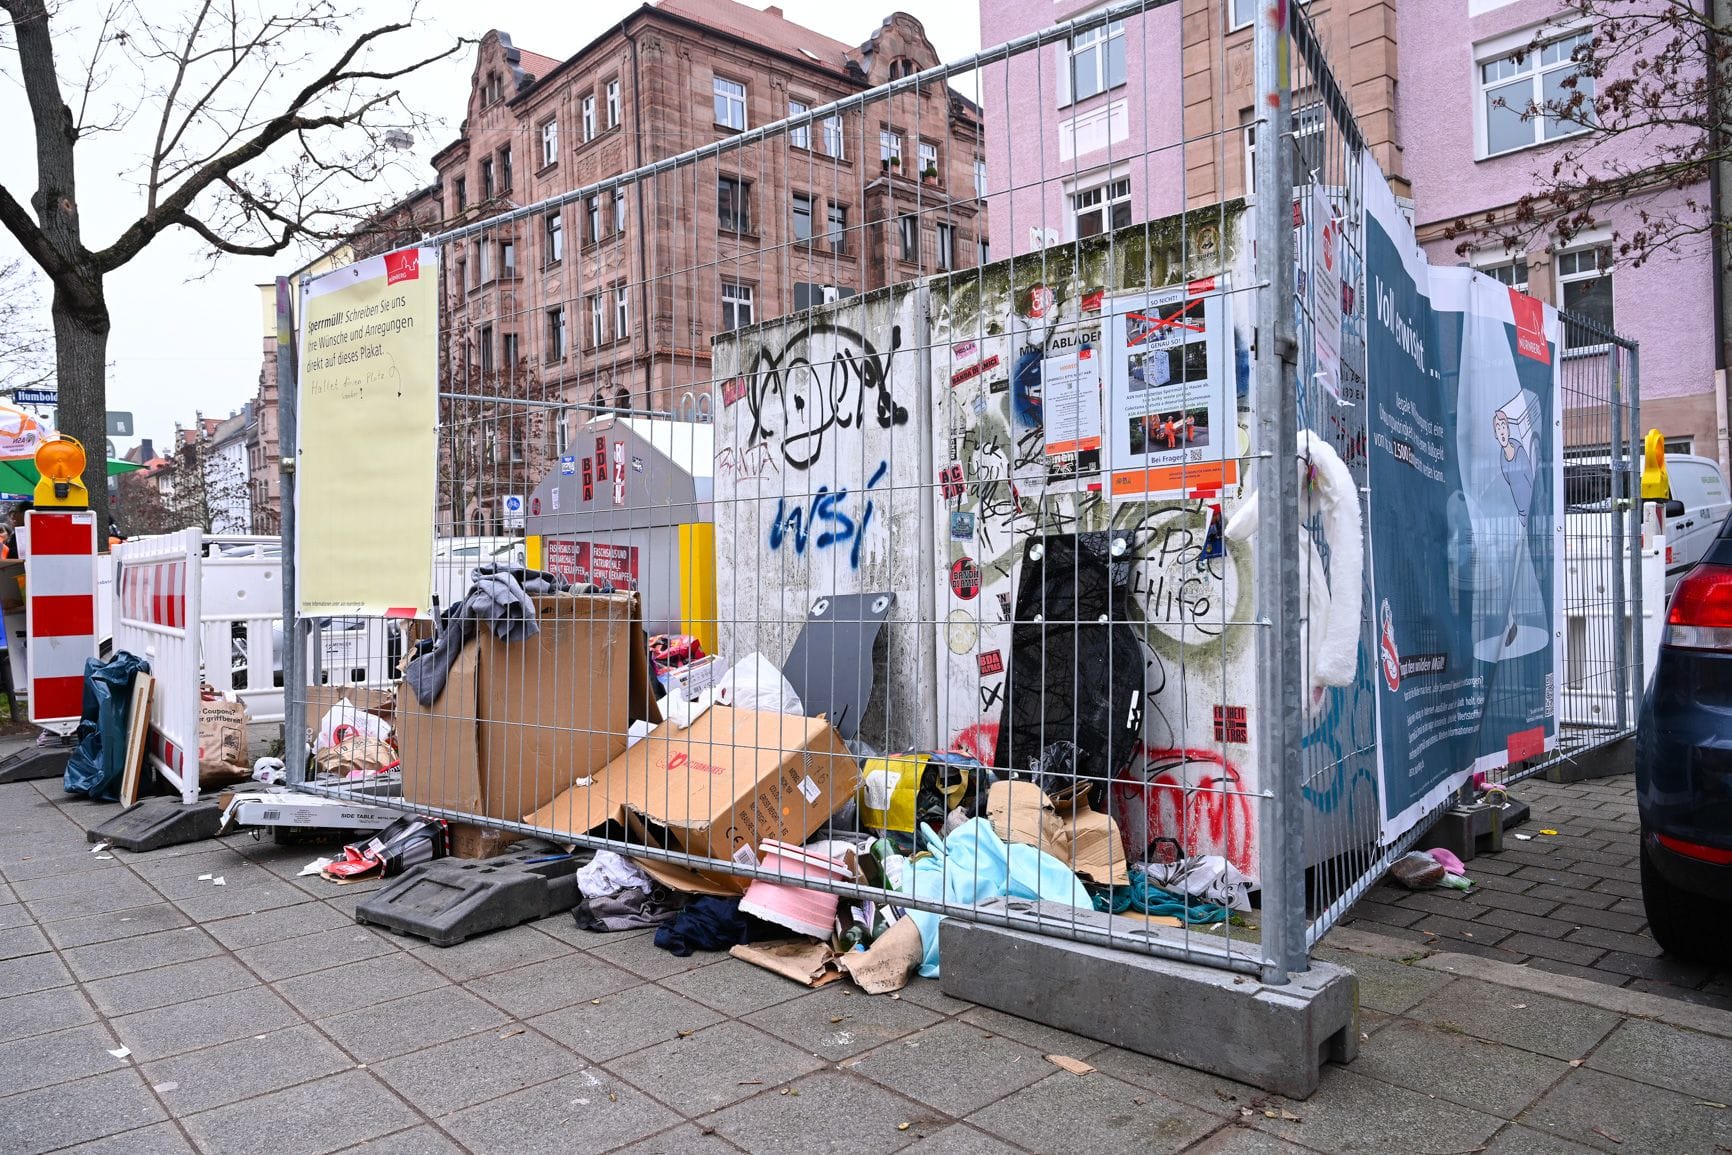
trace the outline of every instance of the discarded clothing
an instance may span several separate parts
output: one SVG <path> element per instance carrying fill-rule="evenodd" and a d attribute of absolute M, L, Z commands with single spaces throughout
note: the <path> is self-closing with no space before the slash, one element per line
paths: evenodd
<path fill-rule="evenodd" d="M 685 907 L 670 924 L 661 926 L 655 933 L 655 945 L 680 957 L 688 957 L 697 950 L 718 951 L 756 940 L 786 938 L 787 930 L 740 913 L 739 898 L 699 897 Z"/>
<path fill-rule="evenodd" d="M 1196 855 L 1170 863 L 1148 863 L 1145 868 L 1148 882 L 1167 890 L 1239 911 L 1251 910 L 1248 898 L 1249 880 L 1221 855 Z"/>
<path fill-rule="evenodd" d="M 450 613 L 434 646 L 409 662 L 403 674 L 421 706 L 430 707 L 442 694 L 451 669 L 465 645 L 474 635 L 477 625 L 484 622 L 500 640 L 511 642 L 534 636 L 539 630 L 532 596 L 567 592 L 571 586 L 562 576 L 542 571 L 490 565 L 476 568 L 473 583 L 463 601 Z"/>
<path fill-rule="evenodd" d="M 611 851 L 598 850 L 591 861 L 576 870 L 577 883 L 582 894 L 591 899 L 620 894 L 624 891 L 635 890 L 647 895 L 655 889 L 655 885 L 646 872 L 628 859 Z"/>
<path fill-rule="evenodd" d="M 915 859 L 905 892 L 926 901 L 968 906 L 1003 897 L 1059 902 L 1088 911 L 1094 903 L 1080 879 L 1061 861 L 1029 844 L 1005 844 L 986 819 L 975 818 L 963 824 L 941 842 L 929 830 L 922 830 L 933 855 Z M 927 978 L 940 975 L 938 927 L 944 915 L 911 909 L 907 916 L 919 928 L 923 949 L 919 973 Z"/>
<path fill-rule="evenodd" d="M 1229 916 L 1228 906 L 1167 890 L 1153 883 L 1142 867 L 1132 866 L 1128 883 L 1113 887 L 1107 892 L 1097 895 L 1094 906 L 1101 911 L 1117 914 L 1132 912 L 1172 918 L 1191 925 L 1206 925 L 1225 921 Z"/>
<path fill-rule="evenodd" d="M 594 932 L 612 932 L 664 926 L 676 918 L 684 904 L 684 897 L 659 886 L 646 893 L 630 887 L 584 899 L 572 910 L 578 928 Z"/>

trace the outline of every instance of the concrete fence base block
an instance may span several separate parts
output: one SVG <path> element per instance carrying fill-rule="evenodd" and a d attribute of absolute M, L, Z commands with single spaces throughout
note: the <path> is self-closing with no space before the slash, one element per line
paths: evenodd
<path fill-rule="evenodd" d="M 1544 779 L 1554 783 L 1567 783 L 1634 773 L 1635 744 L 1634 737 L 1630 736 L 1553 763 L 1545 768 Z"/>
<path fill-rule="evenodd" d="M 1219 969 L 952 917 L 940 923 L 941 983 L 947 995 L 1147 1055 L 1223 1076 L 1293 1099 L 1305 1099 L 1318 1087 L 1323 1062 L 1351 1062 L 1358 1052 L 1357 983 L 1351 971 L 1321 961 L 1280 987 Z M 989 904 L 988 911 L 1037 911 L 1064 925 L 1076 920 L 1115 935 L 1146 937 L 1150 929 L 1144 923 L 1052 904 L 1014 901 Z"/>

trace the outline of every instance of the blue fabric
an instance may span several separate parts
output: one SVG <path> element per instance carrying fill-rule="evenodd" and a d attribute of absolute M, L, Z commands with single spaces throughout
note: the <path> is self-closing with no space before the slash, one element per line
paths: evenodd
<path fill-rule="evenodd" d="M 76 733 L 76 747 L 64 767 L 63 788 L 68 793 L 85 795 L 94 800 L 117 801 L 124 772 L 133 682 L 138 673 L 151 671 L 148 660 L 121 650 L 108 659 L 86 659 L 82 703 L 82 717 Z"/>
<path fill-rule="evenodd" d="M 765 938 L 757 920 L 739 912 L 739 898 L 700 897 L 680 911 L 671 924 L 660 926 L 655 933 L 655 945 L 680 957 L 689 957 L 695 950 L 716 951 L 726 950 L 731 946 L 750 942 L 754 937 Z"/>
<path fill-rule="evenodd" d="M 1174 917 L 1189 924 L 1210 924 L 1225 921 L 1230 913 L 1224 906 L 1174 893 L 1148 881 L 1145 873 L 1139 866 L 1131 866 L 1129 884 L 1112 888 L 1109 895 L 1096 896 L 1095 909 L 1116 914 L 1134 910 L 1144 914 Z"/>
<path fill-rule="evenodd" d="M 904 892 L 923 900 L 965 907 L 1004 897 L 1058 902 L 1082 909 L 1093 909 L 1093 901 L 1080 879 L 1062 861 L 1030 844 L 1005 844 L 986 819 L 975 818 L 959 826 L 940 844 L 926 827 L 921 827 L 935 854 L 915 860 Z M 940 974 L 938 926 L 944 915 L 912 909 L 907 913 L 922 934 L 923 956 L 919 974 L 934 978 Z"/>

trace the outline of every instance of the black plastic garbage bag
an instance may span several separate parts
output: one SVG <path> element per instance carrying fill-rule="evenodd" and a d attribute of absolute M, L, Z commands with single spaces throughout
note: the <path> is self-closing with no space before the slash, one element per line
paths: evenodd
<path fill-rule="evenodd" d="M 106 659 L 92 658 L 85 662 L 82 715 L 75 737 L 76 747 L 65 766 L 63 785 L 67 793 L 82 794 L 96 800 L 118 801 L 127 747 L 128 717 L 136 674 L 150 672 L 149 661 L 123 650 Z"/>
<path fill-rule="evenodd" d="M 1031 542 L 1021 569 L 1014 611 L 1005 705 L 994 762 L 1016 776 L 1036 778 L 1047 792 L 1074 784 L 1086 785 L 1094 807 L 1106 813 L 1106 786 L 1130 760 L 1141 738 L 1145 657 L 1127 606 L 1129 565 L 1113 558 L 1109 533 L 1046 536 Z"/>

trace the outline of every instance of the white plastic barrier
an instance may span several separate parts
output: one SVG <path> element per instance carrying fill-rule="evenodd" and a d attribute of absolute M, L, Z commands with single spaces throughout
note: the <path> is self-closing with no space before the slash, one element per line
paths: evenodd
<path fill-rule="evenodd" d="M 147 755 L 158 774 L 179 788 L 184 803 L 198 800 L 198 722 L 201 675 L 200 642 L 200 563 L 203 551 L 203 533 L 196 528 L 124 542 L 113 548 L 116 570 L 113 641 L 116 650 L 127 650 L 148 660 L 157 685 L 152 701 Z"/>
<path fill-rule="evenodd" d="M 281 543 L 279 538 L 232 535 L 207 535 L 200 564 L 202 668 L 203 681 L 226 696 L 230 692 L 246 706 L 250 722 L 280 722 L 284 717 L 283 690 L 281 684 Z"/>

